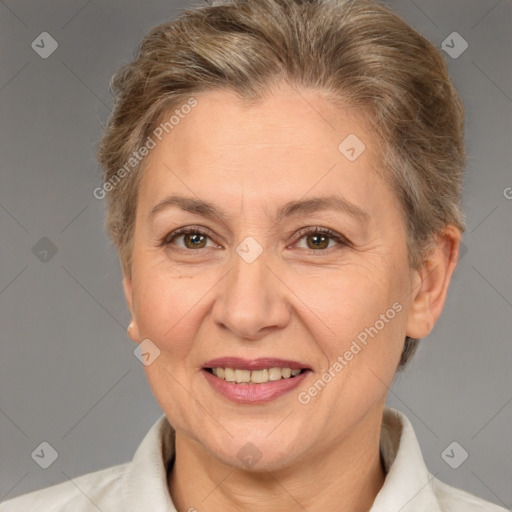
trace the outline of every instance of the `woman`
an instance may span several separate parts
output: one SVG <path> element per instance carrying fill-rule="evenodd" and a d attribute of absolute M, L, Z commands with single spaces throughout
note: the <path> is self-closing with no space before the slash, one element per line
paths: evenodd
<path fill-rule="evenodd" d="M 191 9 L 176 20 L 156 27 L 144 40 L 136 59 L 119 70 L 112 83 L 118 100 L 100 145 L 99 155 L 106 181 L 97 192 L 108 200 L 107 229 L 120 254 L 125 295 L 133 319 L 127 331 L 136 344 L 151 387 L 165 414 L 150 430 L 131 463 L 110 468 L 5 502 L 1 511 L 140 511 L 331 510 L 384 512 L 499 511 L 504 509 L 436 480 L 426 469 L 411 423 L 401 412 L 385 407 L 387 392 L 397 371 L 401 371 L 414 352 L 418 340 L 429 334 L 440 315 L 457 261 L 464 220 L 460 208 L 461 178 L 464 165 L 463 108 L 436 48 L 385 7 L 370 1 L 249 0 Z"/>

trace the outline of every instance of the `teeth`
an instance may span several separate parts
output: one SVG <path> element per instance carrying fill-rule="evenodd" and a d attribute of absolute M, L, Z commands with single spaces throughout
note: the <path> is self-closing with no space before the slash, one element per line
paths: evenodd
<path fill-rule="evenodd" d="M 251 370 L 216 367 L 218 368 L 212 368 L 212 373 L 220 379 L 239 384 L 245 384 L 252 383 L 256 384 L 290 378 L 300 374 L 301 370 L 297 369 L 284 368 L 274 367 L 266 369 L 250 371 Z"/>
<path fill-rule="evenodd" d="M 251 378 L 251 373 L 249 370 L 245 370 L 235 369 L 234 371 L 235 381 L 238 383 L 243 383 L 250 382 Z"/>
<path fill-rule="evenodd" d="M 269 378 L 269 373 L 267 369 L 253 371 L 252 370 L 250 380 L 254 383 L 263 383 L 268 382 Z"/>
<path fill-rule="evenodd" d="M 224 370 L 225 374 L 224 379 L 227 381 L 231 382 L 235 382 L 235 373 L 233 369 L 229 368 L 225 368 Z"/>
<path fill-rule="evenodd" d="M 269 369 L 269 380 L 271 381 L 280 380 L 282 376 L 282 373 L 280 368 L 274 367 Z"/>

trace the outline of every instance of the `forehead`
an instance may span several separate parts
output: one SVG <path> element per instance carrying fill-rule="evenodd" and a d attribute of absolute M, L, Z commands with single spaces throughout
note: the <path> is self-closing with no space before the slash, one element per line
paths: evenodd
<path fill-rule="evenodd" d="M 265 154 L 266 150 L 270 150 L 272 155 L 278 154 L 285 158 L 295 159 L 299 155 L 311 155 L 312 151 L 338 156 L 338 144 L 350 133 L 357 135 L 361 140 L 371 137 L 366 132 L 365 117 L 349 109 L 336 108 L 319 92 L 308 90 L 297 90 L 290 88 L 284 88 L 257 102 L 246 103 L 232 90 L 220 90 L 205 92 L 195 96 L 198 105 L 171 131 L 175 144 L 176 157 L 183 153 L 190 159 L 201 150 L 201 155 L 206 153 L 219 159 L 233 159 L 241 154 L 256 153 Z M 230 149 L 228 154 L 220 149 Z"/>
<path fill-rule="evenodd" d="M 163 194 L 166 187 L 184 192 L 211 193 L 209 199 L 229 200 L 231 193 L 237 205 L 242 192 L 247 200 L 285 201 L 291 198 L 302 197 L 314 190 L 315 194 L 335 191 L 352 195 L 352 199 L 361 201 L 377 187 L 381 187 L 377 173 L 373 170 L 378 163 L 378 147 L 367 128 L 365 116 L 352 110 L 336 107 L 317 91 L 283 88 L 260 101 L 249 104 L 242 101 L 237 94 L 229 90 L 208 91 L 193 96 L 198 104 L 179 120 L 150 153 L 141 188 L 156 201 Z M 178 109 L 179 105 L 164 116 L 164 121 Z M 353 153 L 351 146 L 359 156 L 355 159 L 348 159 Z"/>

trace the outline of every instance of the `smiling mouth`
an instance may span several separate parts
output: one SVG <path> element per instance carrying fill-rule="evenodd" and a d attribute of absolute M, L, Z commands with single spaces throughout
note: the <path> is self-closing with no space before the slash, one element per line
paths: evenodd
<path fill-rule="evenodd" d="M 284 367 L 273 367 L 255 370 L 240 369 L 227 367 L 214 367 L 212 368 L 203 368 L 208 372 L 212 374 L 219 379 L 229 382 L 242 385 L 263 384 L 275 381 L 292 379 L 303 373 L 312 371 L 308 369 L 292 369 Z"/>

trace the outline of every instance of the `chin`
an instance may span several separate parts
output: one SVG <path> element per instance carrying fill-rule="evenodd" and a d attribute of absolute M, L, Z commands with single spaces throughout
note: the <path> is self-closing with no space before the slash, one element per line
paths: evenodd
<path fill-rule="evenodd" d="M 216 459 L 229 466 L 235 467 L 241 470 L 256 472 L 276 471 L 287 467 L 295 461 L 301 455 L 292 446 L 288 446 L 281 440 L 272 439 L 272 442 L 265 438 L 251 439 L 251 436 L 246 436 L 243 442 L 232 441 L 229 446 L 233 447 L 228 451 L 224 450 L 227 445 L 208 447 L 210 452 Z"/>

